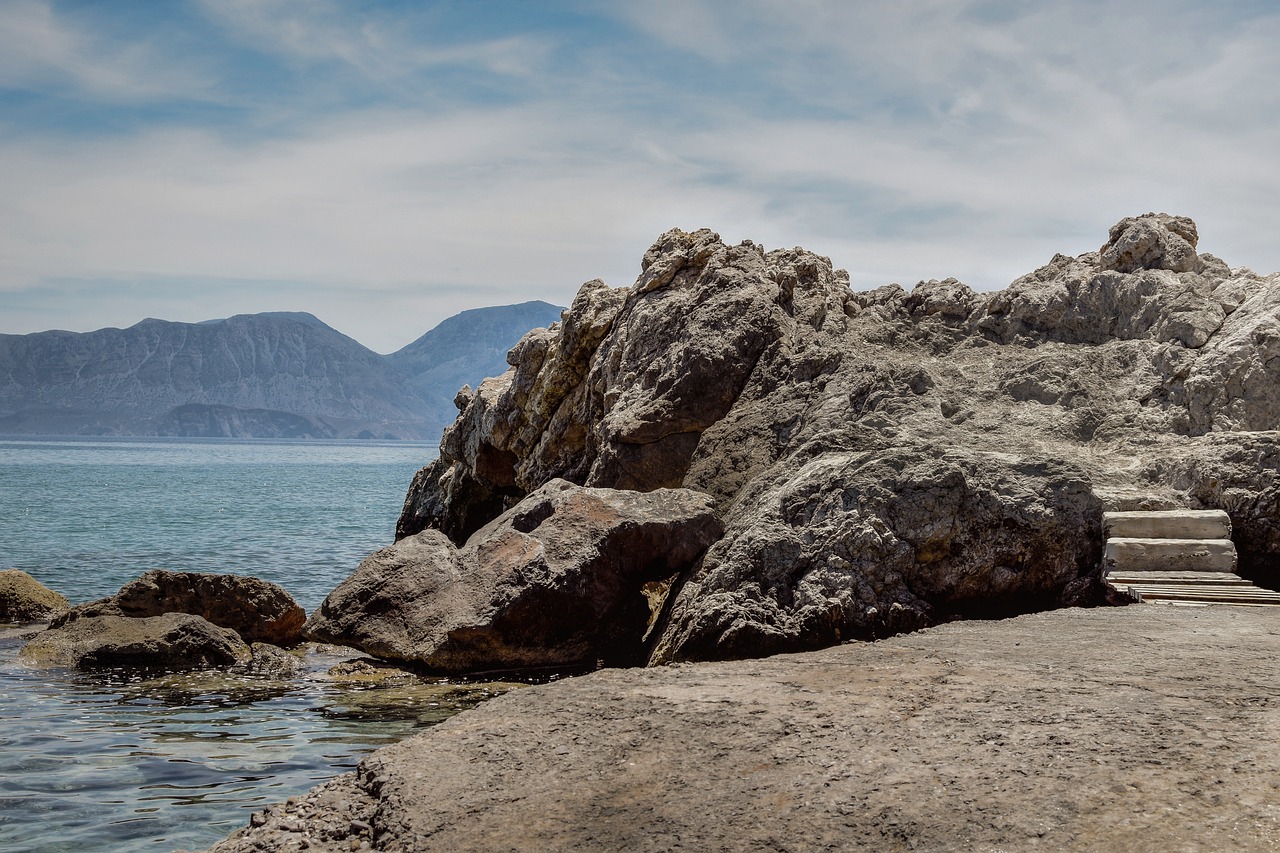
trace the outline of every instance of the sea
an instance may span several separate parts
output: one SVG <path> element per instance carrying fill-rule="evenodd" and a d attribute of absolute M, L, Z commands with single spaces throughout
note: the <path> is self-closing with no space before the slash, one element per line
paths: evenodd
<path fill-rule="evenodd" d="M 204 848 L 247 822 L 252 811 L 288 798 L 353 767 L 365 753 L 433 724 L 488 695 L 485 688 L 462 689 L 449 683 L 340 685 L 319 677 L 271 687 L 198 673 L 157 679 L 125 672 L 89 673 L 34 667 L 18 657 L 22 639 L 0 631 L 0 851 L 143 851 Z M 75 438 L 0 438 L 0 568 L 20 568 L 76 604 L 112 594 L 130 579 L 154 568 L 253 575 L 282 585 L 309 612 L 371 552 L 390 544 L 406 490 L 415 472 L 437 455 L 434 445 L 403 442 Z M 332 650 L 308 663 L 318 675 L 335 662 Z"/>

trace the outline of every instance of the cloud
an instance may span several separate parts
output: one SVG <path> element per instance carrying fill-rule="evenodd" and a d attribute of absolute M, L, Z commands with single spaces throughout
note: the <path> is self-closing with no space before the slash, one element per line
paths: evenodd
<path fill-rule="evenodd" d="M 506 76 L 527 76 L 541 65 L 550 47 L 541 39 L 523 36 L 511 36 L 454 43 L 432 37 L 431 15 L 425 12 L 415 16 L 400 10 L 393 16 L 374 8 L 354 12 L 352 6 L 324 0 L 203 0 L 202 7 L 206 14 L 255 47 L 303 63 L 334 61 L 345 64 L 372 79 L 383 80 L 404 76 L 420 70 L 444 66 L 464 66 Z"/>
<path fill-rule="evenodd" d="M 255 90 L 220 88 L 213 95 L 242 105 L 224 124 L 167 114 L 115 135 L 12 130 L 0 142 L 0 311 L 8 331 L 23 330 L 69 325 L 68 306 L 84 306 L 78 325 L 136 322 L 130 311 L 190 320 L 256 310 L 308 310 L 376 349 L 397 348 L 457 309 L 536 298 L 565 303 L 586 278 L 629 284 L 646 246 L 668 227 L 713 227 L 729 239 L 808 247 L 849 269 L 857 288 L 955 275 L 980 288 L 1000 287 L 1059 252 L 1096 249 L 1114 220 L 1153 209 L 1194 216 L 1201 225 L 1202 248 L 1256 269 L 1280 269 L 1271 223 L 1280 177 L 1273 165 L 1280 111 L 1279 17 L 1180 2 L 1112 7 L 1090 2 L 1031 6 L 985 2 L 880 4 L 709 2 L 627 5 L 617 19 L 573 18 L 575 30 L 507 23 L 465 28 L 433 13 L 392 18 L 393 7 L 241 0 L 199 7 L 222 23 L 199 36 L 222 61 L 268 56 Z M 49 17 L 44 4 L 22 3 L 28 13 L 55 25 L 31 53 L 62 60 L 0 59 L 0 74 L 53 74 L 87 51 L 101 62 L 157 40 L 155 32 L 117 41 L 87 35 L 82 21 Z M 194 68 L 218 64 L 203 54 Z"/>
<path fill-rule="evenodd" d="M 53 87 L 65 87 L 112 101 L 135 101 L 174 96 L 207 97 L 212 92 L 212 79 L 189 57 L 179 64 L 163 48 L 143 38 L 124 42 L 104 37 L 90 27 L 58 15 L 51 3 L 38 0 L 10 0 L 0 5 L 0 89 L 41 91 Z"/>

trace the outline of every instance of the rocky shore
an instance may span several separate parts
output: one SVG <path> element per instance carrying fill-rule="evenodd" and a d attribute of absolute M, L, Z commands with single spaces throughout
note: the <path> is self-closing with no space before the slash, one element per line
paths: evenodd
<path fill-rule="evenodd" d="M 1098 251 L 1053 260 L 998 293 L 979 294 L 954 279 L 855 293 L 829 260 L 806 250 L 725 245 L 712 231 L 668 231 L 652 246 L 631 288 L 587 282 L 557 324 L 528 333 L 510 353 L 508 372 L 461 391 L 438 458 L 414 477 L 392 545 L 369 556 L 308 618 L 279 587 L 229 576 L 150 572 L 112 597 L 64 612 L 23 650 L 28 658 L 78 667 L 133 666 L 254 672 L 288 664 L 284 646 L 307 640 L 347 646 L 417 672 L 470 675 L 536 668 L 622 667 L 511 694 L 363 761 L 360 770 L 255 816 L 250 827 L 213 850 L 775 849 L 980 850 L 1275 850 L 1280 843 L 1278 624 L 1266 609 L 1110 607 L 1102 578 L 1103 510 L 1212 509 L 1226 513 L 1243 577 L 1280 587 L 1280 283 L 1201 252 L 1192 220 L 1153 212 L 1117 222 Z"/>
<path fill-rule="evenodd" d="M 506 694 L 364 760 L 357 771 L 262 813 L 210 852 L 285 851 L 709 850 L 1054 851 L 1275 851 L 1280 842 L 1280 625 L 1271 611 L 1254 608 L 1138 606 L 1087 610 L 1069 609 L 999 621 L 961 622 L 885 640 L 759 660 L 611 670 Z"/>

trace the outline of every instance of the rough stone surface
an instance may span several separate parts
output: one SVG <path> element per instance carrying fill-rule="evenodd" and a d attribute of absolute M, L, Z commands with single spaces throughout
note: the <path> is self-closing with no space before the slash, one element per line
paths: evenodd
<path fill-rule="evenodd" d="M 268 850 L 352 851 L 485 850 L 914 850 L 994 853 L 1013 850 L 1262 853 L 1280 849 L 1280 711 L 1280 638 L 1272 614 L 1256 608 L 1135 606 L 1126 608 L 1069 609 L 999 621 L 966 621 L 881 641 L 758 660 L 605 671 L 505 694 L 363 760 L 357 771 L 255 815 L 250 825 L 212 848 L 217 853 Z"/>
<path fill-rule="evenodd" d="M 251 650 L 234 631 L 214 625 L 201 617 L 184 613 L 166 613 L 158 616 L 134 618 L 111 615 L 83 616 L 42 632 L 25 645 L 20 652 L 23 657 L 43 664 L 90 669 L 109 667 L 133 667 L 178 670 L 229 666 L 249 662 Z"/>
<path fill-rule="evenodd" d="M 284 589 L 274 583 L 247 576 L 153 570 L 126 584 L 116 595 L 77 607 L 53 621 L 53 628 L 87 616 L 110 615 L 139 618 L 174 612 L 198 615 L 212 623 L 236 631 L 247 643 L 264 642 L 282 646 L 294 645 L 301 640 L 301 630 L 306 618 L 305 612 Z"/>
<path fill-rule="evenodd" d="M 556 666 L 594 666 L 599 659 L 611 663 L 640 663 L 651 610 L 642 586 L 686 572 L 723 530 L 706 495 L 686 490 L 626 491 L 584 488 L 557 478 L 472 535 L 460 549 L 435 529 L 420 532 L 370 556 L 312 615 L 305 628 L 310 640 L 351 645 L 381 658 L 415 662 L 446 673 Z"/>
<path fill-rule="evenodd" d="M 1054 259 L 999 292 L 978 294 L 954 279 L 854 293 L 827 259 L 801 249 L 767 251 L 750 242 L 730 247 L 709 231 L 669 231 L 646 253 L 635 285 L 615 290 L 596 280 L 583 286 L 557 328 L 534 331 L 510 352 L 511 369 L 458 400 L 463 410 L 443 438 L 440 458 L 415 478 L 398 526 L 398 537 L 433 528 L 459 543 L 554 477 L 594 487 L 646 490 L 677 486 L 711 495 L 726 531 L 701 564 L 680 578 L 660 627 L 654 660 L 740 656 L 806 649 L 847 638 L 878 636 L 965 615 L 996 615 L 1100 600 L 1101 510 L 1219 508 L 1228 511 L 1238 536 L 1241 572 L 1266 585 L 1280 562 L 1280 494 L 1276 474 L 1280 417 L 1280 274 L 1265 277 L 1197 251 L 1199 236 L 1191 219 L 1152 213 L 1119 222 L 1099 251 Z"/>
<path fill-rule="evenodd" d="M 47 588 L 25 572 L 15 569 L 0 570 L 0 622 L 23 623 L 48 619 L 68 608 L 69 603 L 63 595 Z"/>

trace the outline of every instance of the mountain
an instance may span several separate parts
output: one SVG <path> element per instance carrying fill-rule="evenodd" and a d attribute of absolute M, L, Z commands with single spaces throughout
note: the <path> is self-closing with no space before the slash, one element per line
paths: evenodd
<path fill-rule="evenodd" d="M 559 309 L 540 301 L 520 305 L 477 309 L 455 316 L 392 356 L 379 355 L 307 313 L 274 312 L 192 323 L 146 319 L 127 329 L 103 329 L 86 333 L 53 331 L 24 335 L 0 335 L 0 433 L 268 437 L 343 437 L 435 439 L 456 413 L 451 401 L 460 386 L 506 370 L 505 353 L 527 330 L 559 319 Z"/>
<path fill-rule="evenodd" d="M 452 412 L 452 402 L 458 389 L 465 384 L 475 385 L 477 376 L 498 376 L 507 369 L 506 353 L 530 328 L 545 327 L 560 319 L 561 308 L 548 303 L 535 301 L 520 304 L 468 310 L 448 318 L 418 339 L 387 358 L 409 377 L 434 408 Z"/>

